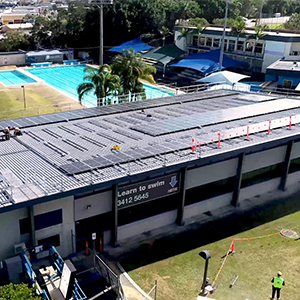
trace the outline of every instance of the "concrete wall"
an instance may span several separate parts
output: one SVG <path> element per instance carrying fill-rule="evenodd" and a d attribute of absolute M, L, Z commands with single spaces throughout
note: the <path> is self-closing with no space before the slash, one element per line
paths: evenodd
<path fill-rule="evenodd" d="M 26 56 L 25 53 L 15 54 L 11 54 L 7 53 L 9 54 L 0 55 L 0 66 L 7 65 L 15 65 L 20 66 L 18 65 L 23 65 L 25 64 L 25 60 Z"/>
<path fill-rule="evenodd" d="M 23 242 L 28 243 L 30 238 L 29 234 L 20 235 L 19 220 L 28 217 L 28 212 L 27 208 L 18 209 L 13 211 L 2 214 L 0 218 L 0 235 L 1 239 L 0 246 L 0 260 L 6 259 L 15 255 L 14 250 L 14 245 Z"/>
<path fill-rule="evenodd" d="M 63 213 L 63 223 L 36 231 L 36 244 L 38 240 L 53 236 L 59 234 L 60 236 L 60 246 L 56 248 L 63 258 L 72 253 L 72 250 L 75 249 L 75 245 L 73 244 L 72 231 L 74 235 L 75 230 L 74 215 L 74 201 L 73 197 L 68 197 L 57 200 L 36 205 L 33 207 L 34 215 L 37 215 L 53 211 L 58 209 L 62 209 Z"/>
<path fill-rule="evenodd" d="M 184 38 L 179 39 L 177 38 L 181 35 L 180 31 L 175 31 L 174 38 L 175 45 L 180 49 L 184 51 L 187 51 L 187 43 L 186 38 L 182 37 Z"/>
<path fill-rule="evenodd" d="M 128 224 L 118 227 L 118 239 L 119 241 L 138 235 L 148 231 L 152 230 L 171 224 L 175 223 L 177 215 L 177 210 L 171 210 L 173 211 L 166 212 L 162 214 L 158 215 L 142 220 L 132 223 Z"/>
<path fill-rule="evenodd" d="M 212 182 L 231 177 L 236 175 L 238 160 L 236 159 L 227 160 L 222 162 L 204 166 L 196 169 L 188 170 L 186 176 L 186 189 L 189 189 Z"/>
<path fill-rule="evenodd" d="M 112 191 L 107 191 L 105 192 L 96 194 L 78 199 L 77 198 L 74 202 L 75 220 L 76 221 L 88 218 L 105 213 L 111 211 L 112 211 Z M 90 209 L 86 209 L 88 205 L 91 205 Z"/>
<path fill-rule="evenodd" d="M 296 142 L 298 143 L 294 143 L 292 148 L 291 155 L 291 159 L 294 159 L 300 157 L 300 142 Z"/>

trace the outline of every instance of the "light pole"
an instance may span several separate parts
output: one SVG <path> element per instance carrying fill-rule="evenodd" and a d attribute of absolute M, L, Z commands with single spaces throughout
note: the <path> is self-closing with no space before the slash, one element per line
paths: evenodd
<path fill-rule="evenodd" d="M 99 47 L 99 64 L 100 66 L 103 65 L 103 5 L 111 5 L 113 4 L 113 0 L 94 0 L 96 1 L 91 1 L 90 4 L 95 5 L 98 7 L 99 11 L 99 31 L 100 36 Z"/>
<path fill-rule="evenodd" d="M 205 250 L 199 253 L 199 257 L 200 255 L 204 260 L 205 258 L 205 265 L 203 281 L 201 288 L 201 296 L 205 295 L 205 287 L 207 275 L 208 265 L 209 260 L 211 257 L 211 255 L 209 251 Z"/>
<path fill-rule="evenodd" d="M 25 91 L 25 87 L 23 84 L 21 87 L 23 90 L 23 95 L 24 109 L 26 109 L 26 104 Z"/>
<path fill-rule="evenodd" d="M 217 71 L 221 72 L 222 68 L 224 52 L 224 46 L 225 36 L 227 24 L 228 8 L 228 6 L 229 0 L 226 0 L 225 16 L 224 20 L 224 24 L 222 37 L 221 44 L 220 54 L 219 61 L 219 70 Z"/>

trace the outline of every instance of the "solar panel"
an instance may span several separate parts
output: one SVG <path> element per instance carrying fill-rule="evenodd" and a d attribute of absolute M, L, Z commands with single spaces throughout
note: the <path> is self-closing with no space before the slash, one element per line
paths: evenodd
<path fill-rule="evenodd" d="M 280 111 L 287 110 L 300 107 L 300 101 L 288 99 L 280 99 L 271 101 L 236 107 L 214 111 L 207 111 L 209 112 L 195 114 L 191 116 L 184 116 L 176 118 L 172 118 L 161 121 L 157 121 L 146 127 L 142 125 L 133 126 L 130 128 L 153 136 L 157 136 L 174 132 L 179 131 L 196 128 L 200 126 L 204 126 L 216 124 L 254 116 L 262 115 Z"/>

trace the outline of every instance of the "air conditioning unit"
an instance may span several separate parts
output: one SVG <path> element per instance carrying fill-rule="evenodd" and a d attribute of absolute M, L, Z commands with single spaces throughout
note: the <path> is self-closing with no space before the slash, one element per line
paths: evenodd
<path fill-rule="evenodd" d="M 26 247 L 25 243 L 18 243 L 20 244 L 15 244 L 14 246 L 14 250 L 15 254 L 20 254 L 24 249 L 25 251 Z"/>

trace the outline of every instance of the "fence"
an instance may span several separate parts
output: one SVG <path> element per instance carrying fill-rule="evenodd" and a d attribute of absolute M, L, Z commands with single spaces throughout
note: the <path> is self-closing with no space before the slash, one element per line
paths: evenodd
<path fill-rule="evenodd" d="M 122 299 L 124 298 L 122 286 L 121 285 L 119 276 L 115 274 L 107 264 L 95 253 L 94 254 L 94 265 L 97 271 L 106 281 L 110 286 L 112 290 L 117 294 L 118 299 Z"/>

